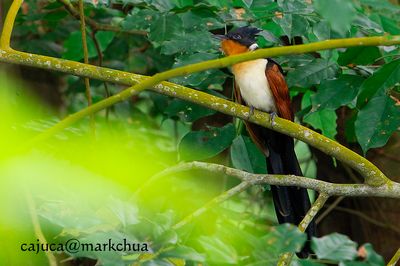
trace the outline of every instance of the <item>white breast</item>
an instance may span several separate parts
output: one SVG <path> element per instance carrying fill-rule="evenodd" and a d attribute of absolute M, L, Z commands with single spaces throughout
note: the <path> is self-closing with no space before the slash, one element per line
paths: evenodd
<path fill-rule="evenodd" d="M 245 62 L 234 65 L 232 69 L 235 76 L 235 80 L 240 89 L 241 96 L 247 104 L 247 105 L 252 106 L 257 109 L 267 112 L 277 112 L 273 96 L 270 89 L 265 73 L 267 63 L 267 59 L 258 59 L 251 61 Z"/>

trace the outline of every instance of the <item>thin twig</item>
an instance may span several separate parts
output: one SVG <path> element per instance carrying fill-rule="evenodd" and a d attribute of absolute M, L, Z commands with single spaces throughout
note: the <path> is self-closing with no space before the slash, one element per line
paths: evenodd
<path fill-rule="evenodd" d="M 80 21 L 81 29 L 82 43 L 84 58 L 84 62 L 85 64 L 89 64 L 89 57 L 87 44 L 86 29 L 85 18 L 84 9 L 84 5 L 83 0 L 79 0 L 79 9 Z M 88 104 L 88 106 L 92 106 L 92 98 L 91 93 L 90 82 L 88 77 L 84 77 L 85 91 Z M 93 113 L 91 116 L 90 114 L 90 125 L 93 135 L 95 135 L 95 118 Z"/>
<path fill-rule="evenodd" d="M 316 200 L 312 205 L 303 219 L 298 226 L 298 227 L 301 232 L 305 232 L 308 226 L 327 201 L 329 197 L 329 195 L 322 193 L 321 193 Z M 294 253 L 285 253 L 283 254 L 282 254 L 277 264 L 279 266 L 286 266 L 291 264 L 292 259 L 294 255 Z"/>
<path fill-rule="evenodd" d="M 90 18 L 87 18 L 87 22 L 90 27 L 94 30 L 99 31 L 107 31 L 126 33 L 134 35 L 138 35 L 147 36 L 147 32 L 146 31 L 136 30 L 125 30 L 115 26 L 104 24 L 98 23 L 94 20 Z M 71 15 L 77 19 L 80 17 L 79 13 L 72 4 L 69 0 L 59 0 L 59 2 L 63 4 L 65 8 Z"/>
<path fill-rule="evenodd" d="M 42 231 L 38 217 L 36 212 L 36 208 L 35 203 L 29 190 L 27 188 L 25 192 L 26 198 L 26 200 L 31 218 L 32 223 L 35 235 L 39 241 L 40 245 L 46 246 L 47 242 L 45 237 Z M 48 260 L 50 266 L 57 266 L 57 260 L 53 253 L 50 251 L 46 252 L 45 253 L 45 254 Z"/>
<path fill-rule="evenodd" d="M 387 265 L 388 266 L 396 266 L 396 265 L 400 258 L 400 247 L 392 258 Z"/>
<path fill-rule="evenodd" d="M 248 188 L 253 185 L 251 181 L 245 181 L 240 183 L 240 184 L 221 194 L 210 201 L 209 202 L 186 217 L 172 227 L 174 230 L 178 229 L 189 223 L 195 218 L 206 212 L 214 206 L 220 203 L 225 201 L 230 198 L 242 192 Z"/>
<path fill-rule="evenodd" d="M 341 196 L 339 197 L 317 218 L 315 223 L 318 224 L 335 208 L 345 197 L 343 196 Z"/>
<path fill-rule="evenodd" d="M 390 224 L 387 224 L 385 223 L 374 219 L 359 211 L 342 207 L 338 206 L 334 209 L 337 211 L 340 211 L 355 215 L 367 221 L 368 222 L 377 226 L 389 229 L 399 234 L 400 234 L 400 228 L 397 227 Z"/>

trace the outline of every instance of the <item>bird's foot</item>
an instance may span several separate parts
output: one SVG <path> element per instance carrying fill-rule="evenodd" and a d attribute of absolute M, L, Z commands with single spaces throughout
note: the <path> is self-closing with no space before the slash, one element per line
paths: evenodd
<path fill-rule="evenodd" d="M 275 117 L 277 117 L 277 113 L 276 112 L 272 112 L 268 114 L 270 114 L 270 122 L 272 127 L 274 127 L 276 125 L 275 121 Z"/>
<path fill-rule="evenodd" d="M 247 116 L 247 120 L 250 120 L 251 116 L 255 115 L 254 114 L 254 112 L 255 108 L 253 106 L 249 106 L 250 110 Z"/>

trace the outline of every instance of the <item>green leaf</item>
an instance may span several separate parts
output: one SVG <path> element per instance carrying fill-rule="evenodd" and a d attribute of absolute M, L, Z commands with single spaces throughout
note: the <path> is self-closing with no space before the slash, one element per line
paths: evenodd
<path fill-rule="evenodd" d="M 95 35 L 96 38 L 99 43 L 100 49 L 103 53 L 111 43 L 113 40 L 115 36 L 115 32 L 107 31 L 97 31 Z"/>
<path fill-rule="evenodd" d="M 150 9 L 144 9 L 134 8 L 125 18 L 121 23 L 123 29 L 126 30 L 131 30 L 135 29 L 140 30 L 149 30 L 150 26 L 158 20 L 160 16 L 160 14 L 158 11 Z"/>
<path fill-rule="evenodd" d="M 235 168 L 243 170 L 252 173 L 256 173 L 260 174 L 267 173 L 265 158 L 263 154 L 252 141 L 249 137 L 241 135 L 235 138 L 232 145 L 230 150 L 232 163 Z"/>
<path fill-rule="evenodd" d="M 71 33 L 67 40 L 64 43 L 64 48 L 65 50 L 63 54 L 63 58 L 76 61 L 82 60 L 84 56 L 83 52 L 81 31 L 76 31 Z M 115 37 L 115 32 L 98 31 L 95 35 L 99 43 L 101 52 L 104 52 Z M 98 56 L 98 54 L 93 41 L 91 38 L 87 38 L 88 54 L 89 58 L 92 58 Z"/>
<path fill-rule="evenodd" d="M 333 30 L 341 34 L 343 34 L 349 30 L 351 26 L 352 21 L 356 18 L 356 11 L 351 1 L 343 0 L 331 0 L 327 1 L 323 0 L 314 0 L 313 3 L 316 11 L 325 19 L 329 22 Z"/>
<path fill-rule="evenodd" d="M 171 40 L 165 41 L 161 49 L 161 53 L 169 55 L 176 53 L 194 53 L 205 52 L 209 51 L 218 46 L 215 45 L 210 32 L 206 31 L 192 31 L 190 32 L 183 32 L 178 36 L 177 36 Z"/>
<path fill-rule="evenodd" d="M 170 14 L 163 14 L 151 25 L 150 29 L 149 38 L 156 47 L 161 46 L 166 40 L 171 40 L 177 36 L 179 36 L 179 34 L 183 29 L 183 25 L 182 21 L 178 16 Z"/>
<path fill-rule="evenodd" d="M 385 262 L 382 256 L 375 252 L 375 251 L 370 243 L 369 243 L 362 245 L 361 249 L 364 249 L 366 253 L 366 261 L 368 265 L 373 266 L 384 266 L 385 264 Z"/>
<path fill-rule="evenodd" d="M 300 251 L 302 247 L 306 240 L 307 236 L 303 233 L 295 226 L 291 224 L 283 224 L 278 226 L 272 227 L 269 233 L 254 243 L 254 249 L 253 254 L 256 260 L 278 259 L 279 255 L 286 252 L 296 252 Z"/>
<path fill-rule="evenodd" d="M 373 148 L 380 147 L 386 144 L 391 134 L 400 126 L 400 109 L 391 98 L 386 95 L 382 95 L 371 99 L 366 106 L 359 111 L 355 124 L 355 130 L 358 142 L 359 142 L 365 154 L 369 148 Z"/>
<path fill-rule="evenodd" d="M 233 124 L 228 124 L 221 128 L 215 128 L 213 127 L 206 131 L 194 131 L 190 132 L 183 137 L 179 145 L 179 152 L 182 160 L 190 161 L 195 160 L 200 160 L 209 158 L 214 156 L 218 154 L 230 146 L 232 142 L 235 137 L 235 129 Z"/>
<path fill-rule="evenodd" d="M 320 238 L 312 238 L 311 243 L 311 247 L 319 259 L 327 259 L 336 261 L 351 260 L 357 257 L 357 244 L 349 239 L 347 236 L 338 233 L 334 233 Z"/>
<path fill-rule="evenodd" d="M 354 101 L 358 93 L 358 89 L 364 80 L 362 77 L 354 75 L 341 75 L 336 79 L 330 80 L 326 80 L 322 81 L 316 93 L 312 97 L 312 102 L 314 110 L 325 109 L 335 110 L 340 107 L 348 104 Z"/>
<path fill-rule="evenodd" d="M 304 117 L 303 121 L 311 125 L 313 128 L 321 130 L 323 135 L 332 139 L 334 139 L 337 133 L 336 126 L 337 128 L 336 119 L 337 121 L 337 117 L 336 112 L 328 109 L 320 109 L 320 110 L 313 112 L 311 112 Z"/>
<path fill-rule="evenodd" d="M 120 200 L 112 198 L 110 202 L 109 206 L 108 206 L 112 213 L 114 213 L 124 227 L 128 226 L 126 225 L 131 225 L 139 223 L 138 210 L 137 206 L 133 205 L 130 203 L 124 202 Z"/>
<path fill-rule="evenodd" d="M 324 266 L 326 265 L 315 261 L 314 261 L 306 259 L 301 259 L 293 261 L 291 265 L 294 266 Z"/>
<path fill-rule="evenodd" d="M 216 84 L 222 84 L 225 80 L 225 75 L 221 70 L 210 69 L 212 70 L 207 70 L 199 73 L 195 73 L 190 75 L 176 78 L 172 79 L 172 82 L 177 83 L 183 85 L 189 85 L 205 89 L 203 85 L 208 85 L 210 81 Z M 196 53 L 189 55 L 183 55 L 176 58 L 176 63 L 174 64 L 174 68 L 183 66 L 195 63 L 202 61 L 209 60 L 217 58 L 217 54 L 205 53 Z"/>
<path fill-rule="evenodd" d="M 322 80 L 329 79 L 335 77 L 339 69 L 339 68 L 336 62 L 320 59 L 316 59 L 309 64 L 296 68 L 295 70 L 288 73 L 287 80 L 289 87 L 296 86 L 306 88 L 312 85 L 319 84 Z"/>
<path fill-rule="evenodd" d="M 374 63 L 376 59 L 380 58 L 382 55 L 378 47 L 372 47 L 365 46 L 361 47 L 354 47 L 346 49 L 346 51 L 342 53 L 339 53 L 338 64 L 344 66 L 345 66 L 349 64 L 362 65 L 366 65 Z"/>
<path fill-rule="evenodd" d="M 160 258 L 181 258 L 189 261 L 204 262 L 205 260 L 204 255 L 203 255 L 199 253 L 194 249 L 190 247 L 184 246 L 178 246 L 169 251 L 164 252 L 159 255 Z"/>
<path fill-rule="evenodd" d="M 213 114 L 217 112 L 213 110 L 208 108 L 203 107 L 199 105 L 178 99 L 173 99 L 171 102 L 163 111 L 166 114 L 171 118 L 178 117 L 182 120 L 186 122 L 193 122 L 202 117 L 208 116 Z"/>
<path fill-rule="evenodd" d="M 207 254 L 208 259 L 207 260 L 215 263 L 222 264 L 238 264 L 238 255 L 235 249 L 231 246 L 223 242 L 217 237 L 213 237 L 201 236 L 198 241 L 203 248 Z"/>
<path fill-rule="evenodd" d="M 372 98 L 377 96 L 384 95 L 391 88 L 400 82 L 400 59 L 399 59 L 384 65 L 375 72 L 369 78 L 365 80 L 361 87 L 360 92 L 358 96 L 357 102 L 357 106 L 361 108 L 364 105 Z"/>

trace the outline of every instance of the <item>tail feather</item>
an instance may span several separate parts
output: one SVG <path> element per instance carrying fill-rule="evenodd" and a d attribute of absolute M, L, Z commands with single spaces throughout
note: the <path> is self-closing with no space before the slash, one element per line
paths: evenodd
<path fill-rule="evenodd" d="M 291 174 L 301 176 L 303 175 L 294 150 L 294 143 L 292 138 L 277 132 L 266 129 L 263 129 L 263 138 L 269 151 L 269 155 L 266 160 L 268 173 L 273 174 Z M 285 223 L 289 223 L 297 225 L 300 223 L 311 206 L 308 194 L 306 189 L 297 187 L 277 186 L 271 186 L 271 190 L 277 217 L 280 224 Z M 315 234 L 315 223 L 312 221 L 306 231 L 309 241 Z M 310 244 L 308 240 L 306 244 L 301 252 L 297 254 L 300 257 L 307 257 L 310 252 Z"/>

